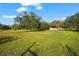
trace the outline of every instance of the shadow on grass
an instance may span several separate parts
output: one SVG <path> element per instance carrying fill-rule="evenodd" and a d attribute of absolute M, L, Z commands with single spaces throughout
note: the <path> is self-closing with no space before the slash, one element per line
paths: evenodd
<path fill-rule="evenodd" d="M 73 47 L 70 47 L 67 45 L 64 46 L 63 44 L 59 43 L 60 46 L 62 46 L 60 47 L 64 49 L 66 53 L 65 52 L 65 56 L 78 56 L 78 53 L 71 48 Z"/>
<path fill-rule="evenodd" d="M 66 49 L 68 50 L 68 54 L 71 56 L 78 56 L 75 51 L 71 50 L 73 49 L 71 48 L 70 47 L 66 45 Z"/>
<path fill-rule="evenodd" d="M 73 40 L 79 41 L 78 37 L 77 39 L 75 39 Z"/>
<path fill-rule="evenodd" d="M 19 39 L 16 37 L 9 36 L 7 37 L 0 37 L 0 45 L 11 41 Z"/>
<path fill-rule="evenodd" d="M 28 52 L 29 52 L 34 56 L 38 56 L 36 53 L 30 50 L 37 42 L 34 42 L 31 46 L 22 53 L 21 56 L 23 56 Z"/>

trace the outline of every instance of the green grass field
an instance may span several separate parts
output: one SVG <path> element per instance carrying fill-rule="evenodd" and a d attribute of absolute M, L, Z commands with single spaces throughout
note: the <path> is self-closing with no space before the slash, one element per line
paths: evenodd
<path fill-rule="evenodd" d="M 79 32 L 65 31 L 54 31 L 49 30 L 45 31 L 35 32 L 19 31 L 4 31 L 0 32 L 0 55 L 3 56 L 1 55 L 8 56 L 13 56 L 11 55 L 16 56 L 21 56 L 24 52 L 24 55 L 33 56 L 31 55 L 35 56 L 33 55 L 44 56 L 62 56 L 75 55 L 79 55 Z M 25 51 L 35 42 L 37 43 L 35 44 L 26 52 Z"/>

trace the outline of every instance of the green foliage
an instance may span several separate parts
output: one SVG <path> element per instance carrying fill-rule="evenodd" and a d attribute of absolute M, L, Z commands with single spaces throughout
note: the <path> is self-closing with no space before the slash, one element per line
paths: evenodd
<path fill-rule="evenodd" d="M 3 24 L 0 24 L 0 28 L 1 30 L 3 26 L 1 25 Z"/>
<path fill-rule="evenodd" d="M 31 31 L 36 30 L 34 31 L 39 30 L 44 30 L 48 29 L 48 25 L 47 22 L 42 22 L 41 20 L 43 19 L 37 15 L 33 12 L 30 13 L 24 12 L 23 13 L 16 17 L 15 19 L 15 23 L 17 27 L 20 27 L 16 29 L 20 29 L 33 30 Z"/>
<path fill-rule="evenodd" d="M 0 30 L 10 30 L 11 29 L 10 26 L 6 25 L 0 24 Z"/>
<path fill-rule="evenodd" d="M 68 17 L 65 19 L 65 23 L 64 23 L 66 28 L 69 30 L 74 30 L 79 31 L 79 12 L 77 12 L 77 13 L 73 15 Z"/>
<path fill-rule="evenodd" d="M 60 28 L 63 27 L 63 21 L 55 20 L 50 23 L 50 27 Z"/>
<path fill-rule="evenodd" d="M 40 23 L 40 27 L 39 30 L 45 30 L 49 29 L 49 24 L 47 22 L 43 21 Z"/>
<path fill-rule="evenodd" d="M 19 27 L 15 24 L 14 23 L 11 27 L 12 30 L 17 30 L 18 28 Z"/>
<path fill-rule="evenodd" d="M 29 13 L 23 12 L 21 15 L 16 17 L 15 19 L 15 23 L 17 26 L 18 24 L 21 29 L 31 30 L 38 29 L 39 23 L 41 19 L 40 17 L 39 17 L 34 13 L 33 12 Z"/>

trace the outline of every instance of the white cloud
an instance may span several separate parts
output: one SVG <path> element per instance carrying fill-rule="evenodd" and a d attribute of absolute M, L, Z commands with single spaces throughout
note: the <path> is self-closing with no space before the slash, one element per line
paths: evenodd
<path fill-rule="evenodd" d="M 28 6 L 33 5 L 38 3 L 30 3 L 22 2 L 21 5 L 24 6 Z"/>
<path fill-rule="evenodd" d="M 35 6 L 37 10 L 40 10 L 44 8 L 41 6 L 41 3 L 36 3 L 31 6 Z"/>
<path fill-rule="evenodd" d="M 63 20 L 64 20 L 67 18 L 65 17 L 60 18 Z"/>
<path fill-rule="evenodd" d="M 43 8 L 40 3 L 29 2 L 31 3 L 22 2 L 21 5 L 24 6 L 32 6 L 36 7 L 37 11 L 38 10 L 44 9 Z"/>
<path fill-rule="evenodd" d="M 26 7 L 21 7 L 17 9 L 17 12 L 22 12 L 28 10 Z"/>
<path fill-rule="evenodd" d="M 37 10 L 40 10 L 44 7 L 39 6 L 38 5 Z"/>
<path fill-rule="evenodd" d="M 63 17 L 59 18 L 54 18 L 54 20 L 65 20 L 66 18 L 67 17 Z"/>
<path fill-rule="evenodd" d="M 4 15 L 1 17 L 5 18 L 9 18 L 12 19 L 16 17 L 17 16 L 12 16 Z"/>
<path fill-rule="evenodd" d="M 40 3 L 28 2 L 29 3 L 25 2 L 21 2 L 21 5 L 24 6 L 32 6 L 30 5 L 35 6 L 41 5 L 40 4 Z"/>

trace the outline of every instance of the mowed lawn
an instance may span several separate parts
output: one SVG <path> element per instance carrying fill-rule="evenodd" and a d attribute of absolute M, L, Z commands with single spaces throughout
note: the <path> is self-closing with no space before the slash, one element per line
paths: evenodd
<path fill-rule="evenodd" d="M 6 56 L 6 55 L 10 56 L 14 55 L 12 56 L 21 56 L 24 52 L 24 55 L 29 55 L 29 56 L 33 55 L 37 54 L 35 55 L 42 56 L 60 56 L 71 55 L 75 55 L 73 54 L 79 55 L 79 32 L 65 31 L 54 31 L 49 30 L 45 31 L 35 32 L 19 31 L 4 31 L 0 32 L 0 53 L 1 57 L 2 55 Z M 26 50 L 32 45 L 34 46 L 32 46 L 29 50 L 32 52 L 26 51 Z M 35 44 L 33 45 L 34 41 L 35 42 L 37 43 Z"/>

